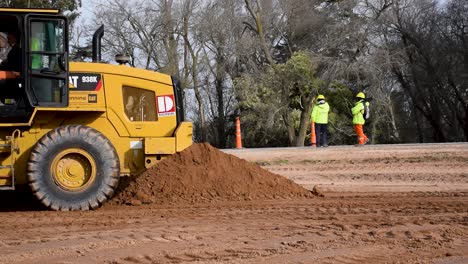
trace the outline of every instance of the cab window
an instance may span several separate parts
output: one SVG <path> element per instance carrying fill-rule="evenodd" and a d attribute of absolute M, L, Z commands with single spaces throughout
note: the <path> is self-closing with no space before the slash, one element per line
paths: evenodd
<path fill-rule="evenodd" d="M 67 50 L 66 21 L 63 19 L 49 19 L 32 17 L 29 21 L 30 25 L 29 38 L 28 68 L 31 74 L 30 85 L 30 89 L 32 96 L 32 101 L 39 105 L 49 106 L 58 105 L 67 105 L 67 100 L 66 87 L 68 78 L 67 65 Z"/>
<path fill-rule="evenodd" d="M 131 121 L 157 121 L 156 103 L 154 91 L 137 88 L 127 86 L 123 86 L 123 99 L 124 111 L 127 117 Z"/>
<path fill-rule="evenodd" d="M 64 35 L 62 21 L 33 21 L 31 24 L 31 33 L 30 44 L 31 56 L 30 65 L 32 69 L 44 69 L 60 71 L 60 55 L 64 52 L 63 39 L 63 33 Z"/>

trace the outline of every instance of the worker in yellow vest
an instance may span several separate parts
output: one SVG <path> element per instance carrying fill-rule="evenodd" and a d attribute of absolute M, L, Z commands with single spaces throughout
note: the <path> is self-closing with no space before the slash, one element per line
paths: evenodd
<path fill-rule="evenodd" d="M 361 146 L 366 144 L 367 143 L 369 139 L 368 138 L 364 133 L 363 125 L 365 124 L 365 117 L 368 113 L 369 102 L 365 102 L 365 94 L 362 92 L 360 92 L 355 96 L 356 102 L 353 108 L 352 107 L 353 123 L 354 130 L 358 138 L 358 145 L 356 146 Z"/>
<path fill-rule="evenodd" d="M 32 53 L 30 56 L 31 60 L 30 61 L 31 69 L 33 70 L 40 71 L 49 65 L 44 63 L 43 58 L 46 51 L 44 45 L 43 39 L 40 34 L 34 34 L 30 40 L 30 49 Z M 55 97 L 58 96 L 54 94 L 57 90 L 53 88 L 53 84 L 50 78 L 35 78 L 35 80 L 32 84 L 33 89 L 35 93 L 36 98 L 41 102 L 56 102 L 60 100 Z"/>
<path fill-rule="evenodd" d="M 315 124 L 315 128 L 317 147 L 328 147 L 327 139 L 328 133 L 327 125 L 328 123 L 328 114 L 330 110 L 330 106 L 325 100 L 325 96 L 321 94 L 317 96 L 316 101 L 311 116 L 311 122 Z"/>
<path fill-rule="evenodd" d="M 42 69 L 42 56 L 39 54 L 35 54 L 31 55 L 31 68 L 34 70 L 38 70 Z M 31 39 L 31 43 L 30 45 L 31 51 L 35 52 L 36 51 L 41 51 L 41 43 L 38 37 L 34 36 Z"/>

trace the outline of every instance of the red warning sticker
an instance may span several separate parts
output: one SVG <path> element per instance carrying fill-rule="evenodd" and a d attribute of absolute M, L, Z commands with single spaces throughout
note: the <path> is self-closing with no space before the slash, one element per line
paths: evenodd
<path fill-rule="evenodd" d="M 157 96 L 157 101 L 158 115 L 161 116 L 171 116 L 176 114 L 174 95 L 160 95 L 162 96 Z"/>

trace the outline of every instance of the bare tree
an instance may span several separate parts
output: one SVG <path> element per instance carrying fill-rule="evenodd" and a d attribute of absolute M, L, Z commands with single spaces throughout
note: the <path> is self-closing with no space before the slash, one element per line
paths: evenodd
<path fill-rule="evenodd" d="M 182 34 L 184 41 L 184 46 L 190 56 L 190 62 L 188 58 L 184 59 L 185 70 L 191 75 L 192 81 L 192 85 L 194 92 L 198 105 L 198 116 L 201 128 L 201 142 L 207 142 L 206 129 L 205 110 L 204 105 L 204 101 L 200 91 L 199 83 L 199 79 L 198 66 L 200 62 L 199 57 L 201 49 L 201 45 L 197 45 L 199 46 L 195 48 L 193 42 L 198 41 L 193 31 L 189 31 L 190 29 L 194 30 L 190 22 L 193 15 L 195 6 L 200 5 L 199 1 L 195 0 L 186 0 L 184 4 L 183 14 L 183 18 Z"/>
<path fill-rule="evenodd" d="M 107 29 L 104 41 L 107 54 L 126 53 L 132 56 L 132 65 L 165 72 L 180 79 L 184 87 L 190 87 L 188 94 L 193 105 L 188 107 L 196 125 L 197 138 L 222 148 L 232 145 L 234 114 L 241 114 L 244 124 L 252 128 L 243 135 L 249 145 L 304 145 L 313 98 L 320 92 L 331 96 L 334 127 L 341 135 L 334 137 L 338 142 L 349 142 L 352 127 L 337 127 L 350 123 L 349 110 L 353 93 L 363 90 L 373 98 L 371 129 L 374 142 L 467 140 L 468 134 L 468 93 L 467 88 L 468 56 L 466 6 L 462 0 L 450 0 L 443 10 L 435 0 L 360 0 L 338 1 L 312 0 L 222 0 L 217 1 L 183 0 L 166 0 L 136 1 L 112 0 L 97 6 L 95 27 L 103 22 Z M 411 128 L 418 133 L 407 133 Z"/>
<path fill-rule="evenodd" d="M 392 58 L 394 75 L 407 96 L 412 107 L 409 111 L 415 111 L 413 122 L 420 131 L 420 141 L 431 141 L 442 142 L 450 140 L 461 140 L 459 131 L 466 131 L 464 119 L 466 115 L 466 96 L 456 96 L 463 94 L 463 84 L 450 77 L 463 66 L 457 59 L 464 53 L 454 54 L 458 47 L 456 35 L 448 33 L 456 28 L 448 20 L 444 20 L 437 2 L 429 0 L 407 1 L 400 0 L 393 3 L 386 15 L 382 16 L 381 21 L 386 25 L 385 32 L 386 40 L 385 44 L 392 54 L 396 54 Z M 418 115 L 425 117 L 422 121 L 417 119 Z M 456 21 L 461 22 L 464 18 L 458 17 Z"/>

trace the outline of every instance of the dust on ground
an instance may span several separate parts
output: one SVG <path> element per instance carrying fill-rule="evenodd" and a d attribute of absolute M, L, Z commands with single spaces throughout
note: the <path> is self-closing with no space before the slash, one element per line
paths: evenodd
<path fill-rule="evenodd" d="M 76 212 L 31 211 L 29 206 L 7 206 L 13 202 L 5 199 L 0 208 L 0 263 L 455 263 L 468 263 L 468 144 L 430 144 L 419 145 L 367 146 L 363 148 L 348 147 L 228 150 L 221 152 L 208 146 L 204 150 L 219 158 L 214 165 L 197 153 L 192 159 L 181 154 L 178 161 L 161 171 L 155 168 L 147 175 L 136 179 L 134 185 L 145 193 L 144 199 L 139 199 L 136 190 L 119 193 L 111 203 L 96 211 Z M 249 178 L 233 173 L 239 189 L 213 184 L 229 171 L 217 167 L 228 166 L 234 160 L 237 167 L 249 166 L 245 160 L 256 164 L 254 176 L 264 173 L 258 166 L 268 171 L 266 182 L 274 181 L 279 174 L 309 190 L 315 189 L 321 196 L 307 197 L 300 195 L 272 195 L 279 191 L 269 184 L 251 185 Z M 200 171 L 192 174 L 181 171 L 174 176 L 162 176 L 162 172 L 181 164 L 189 166 L 192 162 Z M 230 199 L 231 195 L 214 195 L 209 192 L 226 188 L 234 193 L 247 186 L 253 187 L 240 200 Z M 150 173 L 162 181 L 176 177 L 178 183 L 171 185 L 174 189 L 160 196 L 161 186 L 151 181 Z M 170 192 L 183 188 L 182 199 L 170 197 Z M 126 205 L 136 198 L 142 205 Z M 256 192 L 257 186 L 269 186 L 262 191 Z M 219 176 L 210 173 L 204 171 L 218 170 Z M 207 177 L 201 181 L 190 177 Z"/>

